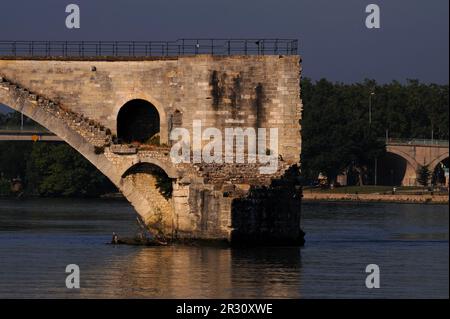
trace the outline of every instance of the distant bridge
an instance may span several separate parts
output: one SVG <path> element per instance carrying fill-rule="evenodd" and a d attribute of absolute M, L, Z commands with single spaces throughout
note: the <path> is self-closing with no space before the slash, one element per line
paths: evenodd
<path fill-rule="evenodd" d="M 60 142 L 64 142 L 61 138 L 54 134 L 50 132 L 42 130 L 31 129 L 23 130 L 8 130 L 0 129 L 0 141 L 35 141 L 33 142 L 41 141 Z"/>
<path fill-rule="evenodd" d="M 402 186 L 413 186 L 417 185 L 417 171 L 420 166 L 427 165 L 432 173 L 441 162 L 448 161 L 449 155 L 449 140 L 415 139 L 401 139 L 389 138 L 386 142 L 387 157 L 391 159 L 385 163 L 380 163 L 381 165 L 378 170 L 381 179 L 386 179 L 388 183 L 381 181 L 381 184 L 397 184 L 394 180 L 401 181 Z M 446 183 L 448 183 L 448 177 Z"/>

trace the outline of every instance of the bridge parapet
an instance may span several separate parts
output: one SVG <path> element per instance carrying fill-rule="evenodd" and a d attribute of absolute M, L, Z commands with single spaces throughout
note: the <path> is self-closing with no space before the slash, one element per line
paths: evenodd
<path fill-rule="evenodd" d="M 25 58 L 29 59 L 38 58 L 74 59 L 107 58 L 119 58 L 138 59 L 158 57 L 171 57 L 197 55 L 201 54 L 216 55 L 293 55 L 297 54 L 298 46 L 298 39 L 263 39 L 181 39 L 174 41 L 0 41 L 0 57 L 11 58 Z"/>
<path fill-rule="evenodd" d="M 421 146 L 428 146 L 433 147 L 431 146 L 440 147 L 449 147 L 449 142 L 448 140 L 426 139 L 414 139 L 394 138 L 389 138 L 386 142 L 387 145 L 400 145 Z"/>

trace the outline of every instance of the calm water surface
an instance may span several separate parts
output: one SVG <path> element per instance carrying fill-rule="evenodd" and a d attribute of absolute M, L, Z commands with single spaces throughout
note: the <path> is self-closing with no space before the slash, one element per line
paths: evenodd
<path fill-rule="evenodd" d="M 304 203 L 302 227 L 307 234 L 305 248 L 274 248 L 240 249 L 177 246 L 165 247 L 106 246 L 114 230 L 121 235 L 133 235 L 137 229 L 134 210 L 125 202 L 106 200 L 0 200 L 0 298 L 237 298 L 449 298 L 449 211 L 446 205 L 325 203 Z M 81 271 L 81 290 L 70 290 L 65 287 L 65 267 L 69 264 L 78 264 Z M 378 264 L 381 272 L 381 288 L 368 290 L 365 286 L 365 267 L 369 264 Z"/>

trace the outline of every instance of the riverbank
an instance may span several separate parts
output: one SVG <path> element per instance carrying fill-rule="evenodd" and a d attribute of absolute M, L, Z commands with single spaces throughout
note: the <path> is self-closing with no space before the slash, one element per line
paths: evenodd
<path fill-rule="evenodd" d="M 396 194 L 394 195 L 390 194 L 368 193 L 331 193 L 305 190 L 303 193 L 303 200 L 312 202 L 331 201 L 369 202 L 398 203 L 436 204 L 449 204 L 449 194 Z M 98 197 L 84 197 L 83 200 L 99 200 L 104 199 L 127 202 L 121 193 L 114 193 Z M 0 196 L 0 199 L 4 200 L 49 199 L 43 197 L 35 196 L 24 196 L 19 198 L 14 196 Z M 71 200 L 69 199 L 75 200 L 80 199 L 80 197 L 71 197 L 67 198 L 50 198 L 50 199 Z"/>
<path fill-rule="evenodd" d="M 423 194 L 419 195 L 415 194 L 363 194 L 334 193 L 312 192 L 305 191 L 303 194 L 303 201 L 341 201 L 364 202 L 382 202 L 389 203 L 393 202 L 406 203 L 415 203 L 422 204 L 426 203 L 435 204 L 449 204 L 449 195 L 440 195 Z"/>

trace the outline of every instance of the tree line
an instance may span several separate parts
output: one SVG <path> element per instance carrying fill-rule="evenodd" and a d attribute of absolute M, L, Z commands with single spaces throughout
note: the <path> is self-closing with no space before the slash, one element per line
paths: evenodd
<path fill-rule="evenodd" d="M 117 191 L 113 184 L 90 163 L 76 151 L 67 144 L 63 143 L 39 142 L 0 142 L 0 195 L 16 195 L 23 192 L 27 195 L 49 197 L 55 196 L 74 197 L 84 196 L 94 197 L 111 192 Z M 17 190 L 11 187 L 11 182 L 20 184 Z"/>
<path fill-rule="evenodd" d="M 0 196 L 17 195 L 23 193 L 32 196 L 98 196 L 110 192 L 116 191 L 114 185 L 88 161 L 67 144 L 47 142 L 2 141 L 0 145 Z M 21 124 L 22 119 L 20 114 L 16 112 L 0 114 L 0 129 L 17 129 Z M 27 128 L 43 129 L 38 124 L 25 117 L 23 125 Z"/>
<path fill-rule="evenodd" d="M 359 185 L 372 182 L 374 177 L 374 160 L 381 157 L 385 151 L 384 140 L 386 136 L 398 138 L 449 139 L 449 118 L 448 85 L 428 84 L 421 83 L 417 80 L 408 80 L 405 84 L 395 81 L 385 84 L 377 84 L 373 79 L 353 84 L 333 83 L 324 79 L 315 82 L 306 78 L 301 81 L 301 95 L 303 103 L 303 113 L 301 122 L 302 138 L 302 152 L 301 157 L 302 175 L 306 183 L 314 181 L 320 173 L 326 176 L 330 182 L 336 181 L 336 177 L 343 172 L 353 172 Z"/>

